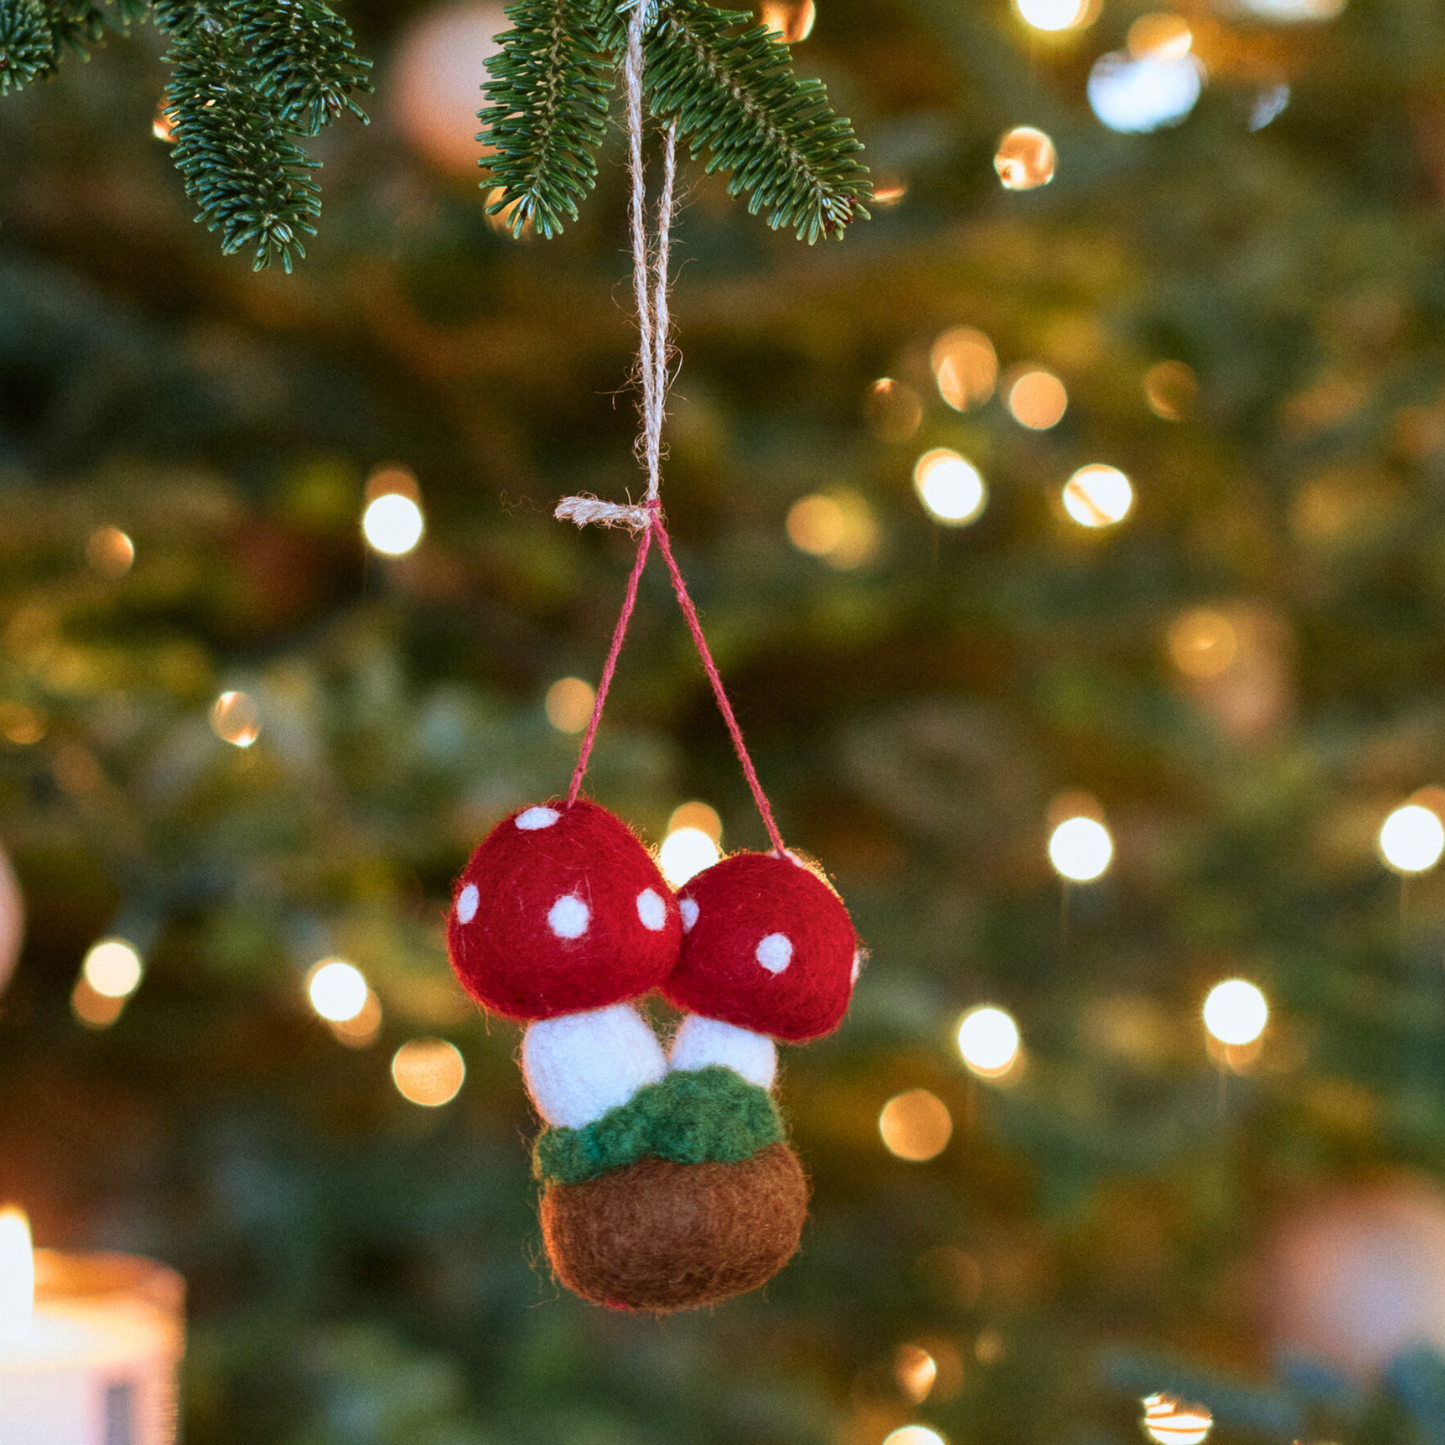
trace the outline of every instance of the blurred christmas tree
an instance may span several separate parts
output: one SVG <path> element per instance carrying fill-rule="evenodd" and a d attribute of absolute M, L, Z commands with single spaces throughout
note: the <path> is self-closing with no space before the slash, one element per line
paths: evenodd
<path fill-rule="evenodd" d="M 831 867 L 874 954 L 843 1033 L 786 1059 L 783 1091 L 816 1192 L 803 1255 L 759 1297 L 659 1324 L 582 1306 L 537 1271 L 526 1109 L 507 1027 L 484 1025 L 451 982 L 440 939 L 449 882 L 493 817 L 564 787 L 630 558 L 625 537 L 577 534 L 548 516 L 561 493 L 633 488 L 621 148 L 603 149 L 597 199 L 559 239 L 515 242 L 475 189 L 477 87 L 498 10 L 353 5 L 360 49 L 377 58 L 376 124 L 324 132 L 329 222 L 290 278 L 213 255 L 151 131 L 167 72 L 146 33 L 4 99 L 0 144 L 0 822 L 30 909 L 26 950 L 0 1012 L 0 1195 L 26 1204 L 41 1242 L 130 1247 L 177 1263 L 192 1286 L 186 1439 L 324 1445 L 686 1441 L 933 1445 L 1125 1445 L 1155 1391 L 1208 1407 L 1215 1441 L 1414 1445 L 1445 1440 L 1445 1202 L 1445 893 L 1435 861 L 1445 767 L 1445 14 L 1424 0 L 1192 0 L 1163 15 L 1130 0 L 830 2 L 764 6 L 860 131 L 883 206 L 840 247 L 808 249 L 770 233 L 693 168 L 674 306 L 686 366 L 675 400 L 666 496 L 675 537 L 786 835 Z M 730 847 L 763 841 L 680 620 L 650 569 L 591 774 L 597 795 L 661 843 L 678 804 L 709 804 Z M 351 1022 L 318 1019 L 306 981 L 326 957 L 355 964 L 371 991 Z M 138 989 L 99 967 L 80 973 L 89 946 L 121 936 L 145 961 Z M 467 1074 L 451 1103 L 410 1102 L 454 1060 Z"/>

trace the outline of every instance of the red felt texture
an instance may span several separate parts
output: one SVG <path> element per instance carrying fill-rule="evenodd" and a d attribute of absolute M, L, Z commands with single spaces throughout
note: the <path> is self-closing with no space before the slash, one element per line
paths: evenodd
<path fill-rule="evenodd" d="M 683 935 L 679 962 L 661 989 L 676 1006 L 780 1039 L 797 1042 L 831 1033 L 844 1018 L 851 995 L 857 939 L 844 905 L 832 888 L 813 872 L 790 859 L 769 854 L 736 853 L 691 878 L 679 895 L 697 905 L 697 919 Z M 774 936 L 782 934 L 791 950 L 785 966 L 776 971 L 759 962 L 759 950 L 776 965 L 780 946 Z"/>
<path fill-rule="evenodd" d="M 643 845 L 618 818 L 589 800 L 580 798 L 570 805 L 560 801 L 544 805 L 560 815 L 550 826 L 521 830 L 518 818 L 535 810 L 521 808 L 498 824 L 476 850 L 455 887 L 448 931 L 448 951 L 457 976 L 472 997 L 493 1013 L 521 1020 L 538 1020 L 631 1000 L 654 989 L 675 965 L 682 933 L 676 898 Z M 643 904 L 660 928 L 648 928 L 639 912 L 638 898 L 649 889 L 663 906 Z"/>

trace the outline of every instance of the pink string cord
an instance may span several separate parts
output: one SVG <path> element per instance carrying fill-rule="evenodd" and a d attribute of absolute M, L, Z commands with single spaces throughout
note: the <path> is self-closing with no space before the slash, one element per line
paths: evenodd
<path fill-rule="evenodd" d="M 612 681 L 628 624 L 635 605 L 640 578 L 646 561 L 652 538 L 651 527 L 642 535 L 626 591 L 622 609 L 615 628 L 609 653 L 604 665 L 588 726 L 581 747 L 567 797 L 569 807 L 576 801 L 585 775 L 608 692 Z"/>
<path fill-rule="evenodd" d="M 764 793 L 718 671 L 710 652 L 697 614 L 671 550 L 670 541 L 659 509 L 654 515 L 651 530 L 655 535 L 672 580 L 673 588 L 712 687 L 718 705 L 730 733 L 736 754 L 777 856 L 784 857 L 785 849 L 769 801 Z"/>

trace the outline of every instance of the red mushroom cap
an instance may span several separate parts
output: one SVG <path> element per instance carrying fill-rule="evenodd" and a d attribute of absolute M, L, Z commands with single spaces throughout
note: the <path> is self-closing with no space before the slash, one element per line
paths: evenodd
<path fill-rule="evenodd" d="M 856 935 L 841 899 L 821 877 L 788 856 L 739 852 L 692 877 L 679 894 L 684 931 L 679 963 L 662 986 L 663 995 L 676 1006 L 793 1043 L 828 1034 L 838 1026 L 847 1010 L 855 977 Z"/>
<path fill-rule="evenodd" d="M 448 931 L 449 956 L 457 976 L 472 997 L 494 1013 L 530 1021 L 604 1007 L 643 995 L 659 984 L 676 962 L 682 930 L 677 902 L 650 855 L 623 822 L 596 804 L 581 798 L 570 806 L 559 802 L 517 810 L 496 826 L 477 848 L 456 884 Z"/>

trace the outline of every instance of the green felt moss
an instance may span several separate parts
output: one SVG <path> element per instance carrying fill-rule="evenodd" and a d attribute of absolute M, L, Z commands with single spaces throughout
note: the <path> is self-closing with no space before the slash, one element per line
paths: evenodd
<path fill-rule="evenodd" d="M 706 1162 L 740 1163 L 785 1137 L 781 1116 L 771 1095 L 724 1066 L 713 1066 L 702 1070 L 671 1072 L 659 1083 L 646 1085 L 628 1102 L 581 1129 L 548 1128 L 539 1136 L 534 1149 L 534 1175 L 546 1183 L 577 1184 L 627 1166 L 648 1155 L 683 1164 Z"/>

